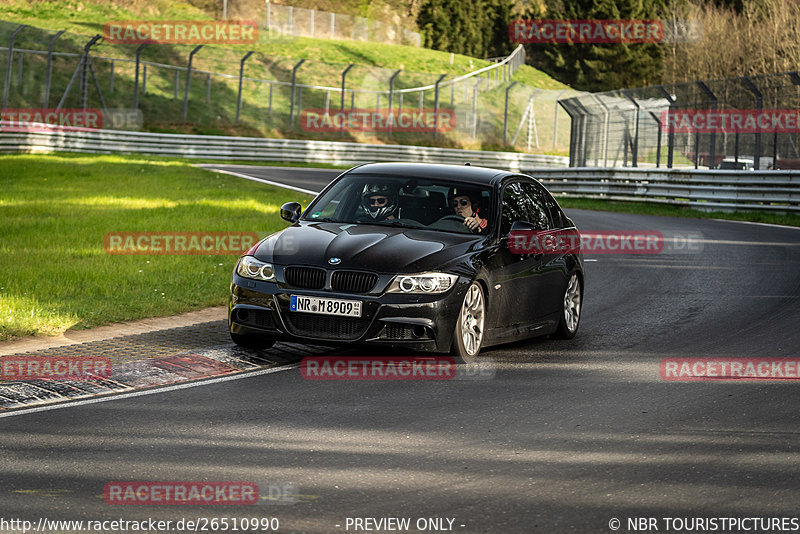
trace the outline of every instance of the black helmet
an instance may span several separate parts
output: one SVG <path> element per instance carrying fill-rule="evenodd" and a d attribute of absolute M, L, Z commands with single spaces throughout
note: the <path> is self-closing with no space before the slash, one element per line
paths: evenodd
<path fill-rule="evenodd" d="M 475 188 L 459 186 L 455 186 L 450 188 L 448 196 L 448 203 L 451 207 L 454 199 L 461 196 L 467 196 L 471 201 L 473 210 L 477 212 L 480 206 L 482 198 L 482 194 L 481 190 Z"/>
<path fill-rule="evenodd" d="M 367 214 L 375 220 L 383 220 L 394 214 L 398 207 L 398 195 L 397 188 L 389 184 L 366 184 L 362 194 L 362 206 Z M 380 206 L 376 205 L 371 205 L 369 199 L 373 196 L 384 196 L 388 199 L 385 205 Z"/>

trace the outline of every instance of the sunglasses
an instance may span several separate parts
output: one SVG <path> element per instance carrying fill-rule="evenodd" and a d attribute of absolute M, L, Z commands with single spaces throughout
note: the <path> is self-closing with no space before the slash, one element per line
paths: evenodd
<path fill-rule="evenodd" d="M 470 200 L 466 199 L 462 199 L 458 200 L 453 200 L 452 205 L 454 208 L 459 206 L 463 207 L 467 206 L 470 202 Z"/>
<path fill-rule="evenodd" d="M 376 198 L 370 198 L 369 201 L 370 206 L 383 206 L 387 204 L 388 202 L 388 198 L 386 197 L 378 197 Z"/>

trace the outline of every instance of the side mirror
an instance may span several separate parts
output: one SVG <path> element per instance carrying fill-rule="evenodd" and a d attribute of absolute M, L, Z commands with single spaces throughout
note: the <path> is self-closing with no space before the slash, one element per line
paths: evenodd
<path fill-rule="evenodd" d="M 300 204 L 296 202 L 288 202 L 281 206 L 280 213 L 281 218 L 282 218 L 288 222 L 293 223 L 297 222 L 300 217 L 302 208 Z"/>
<path fill-rule="evenodd" d="M 510 236 L 517 234 L 515 233 L 534 232 L 538 230 L 534 225 L 529 222 L 525 221 L 516 221 L 511 224 L 510 232 L 501 238 L 501 243 L 505 246 L 509 246 Z"/>

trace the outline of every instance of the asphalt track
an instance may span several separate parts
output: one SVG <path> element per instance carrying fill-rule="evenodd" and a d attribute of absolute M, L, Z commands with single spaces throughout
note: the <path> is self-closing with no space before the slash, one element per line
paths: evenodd
<path fill-rule="evenodd" d="M 455 533 L 612 532 L 613 518 L 621 520 L 620 532 L 632 532 L 628 518 L 655 517 L 660 532 L 667 531 L 665 518 L 800 517 L 800 384 L 797 380 L 665 382 L 659 374 L 659 361 L 669 357 L 798 357 L 800 342 L 800 229 L 740 223 L 567 210 L 582 230 L 659 230 L 670 236 L 693 236 L 702 252 L 681 250 L 653 255 L 588 255 L 584 306 L 579 335 L 572 341 L 531 340 L 484 351 L 497 370 L 491 379 L 451 381 L 306 381 L 296 368 L 135 397 L 0 418 L 0 514 L 2 518 L 79 520 L 222 517 L 278 517 L 281 533 L 392 532 L 346 529 L 347 518 L 410 517 L 413 533 L 417 518 L 451 518 Z M 290 506 L 267 502 L 262 506 L 109 506 L 101 496 L 107 481 L 248 481 L 297 487 L 298 501 Z M 339 171 L 229 167 L 225 170 L 316 190 Z"/>

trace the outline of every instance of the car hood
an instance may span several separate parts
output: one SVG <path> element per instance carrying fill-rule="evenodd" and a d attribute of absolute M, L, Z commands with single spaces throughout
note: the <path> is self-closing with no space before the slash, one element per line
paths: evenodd
<path fill-rule="evenodd" d="M 468 253 L 485 239 L 479 236 L 438 231 L 391 227 L 378 225 L 333 223 L 309 223 L 301 222 L 268 237 L 259 244 L 253 256 L 260 260 L 280 265 L 308 265 L 328 268 L 357 269 L 389 274 L 401 272 L 408 273 L 443 269 L 454 261 Z M 338 263 L 329 263 L 330 258 L 338 258 Z"/>

